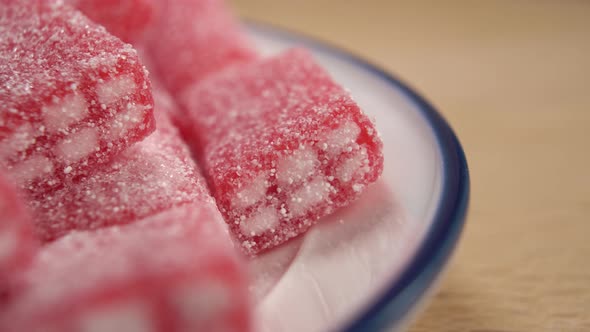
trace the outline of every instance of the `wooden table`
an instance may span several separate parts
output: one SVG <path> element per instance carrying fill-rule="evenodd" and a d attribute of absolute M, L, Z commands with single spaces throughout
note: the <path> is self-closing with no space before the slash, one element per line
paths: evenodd
<path fill-rule="evenodd" d="M 518 332 L 590 331 L 590 170 L 590 84 L 590 1 L 518 1 L 412 2 L 345 0 L 234 0 L 233 4 L 241 15 L 303 32 L 331 42 L 362 56 L 398 75 L 417 88 L 437 106 L 455 129 L 466 150 L 472 177 L 472 198 L 467 227 L 441 290 L 410 331 L 415 332 L 427 331 Z"/>

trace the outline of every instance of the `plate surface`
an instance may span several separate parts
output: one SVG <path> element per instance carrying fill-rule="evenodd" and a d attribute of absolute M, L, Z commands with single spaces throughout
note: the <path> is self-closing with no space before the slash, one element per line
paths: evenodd
<path fill-rule="evenodd" d="M 389 328 L 398 329 L 431 287 L 451 254 L 463 224 L 468 197 L 468 174 L 464 154 L 452 131 L 436 111 L 414 92 L 398 80 L 358 58 L 316 41 L 262 25 L 248 24 L 248 30 L 261 51 L 269 56 L 289 47 L 300 46 L 308 48 L 339 83 L 349 90 L 362 109 L 374 120 L 384 143 L 384 171 L 380 180 L 369 188 L 358 202 L 323 220 L 303 237 L 252 261 L 250 267 L 254 282 L 251 288 L 257 303 L 257 322 L 260 331 L 270 332 L 313 331 L 369 331 Z"/>

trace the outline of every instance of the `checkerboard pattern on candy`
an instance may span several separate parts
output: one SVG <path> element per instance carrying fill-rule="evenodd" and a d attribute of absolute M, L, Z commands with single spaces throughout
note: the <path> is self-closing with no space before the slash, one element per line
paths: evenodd
<path fill-rule="evenodd" d="M 74 9 L 57 0 L 0 0 L 0 91 L 0 163 L 17 182 L 20 188 L 50 190 L 67 181 L 92 172 L 95 166 L 104 163 L 134 143 L 142 139 L 154 130 L 153 101 L 147 74 L 134 49 L 109 33 L 101 26 L 94 23 Z"/>
<path fill-rule="evenodd" d="M 279 55 L 240 66 L 231 67 L 210 76 L 185 91 L 179 101 L 189 113 L 192 128 L 190 141 L 200 161 L 221 211 L 247 254 L 254 254 L 273 247 L 304 232 L 320 218 L 354 201 L 367 186 L 378 178 L 383 168 L 382 143 L 373 124 L 345 90 L 334 82 L 326 71 L 319 66 L 306 50 L 293 49 Z"/>
<path fill-rule="evenodd" d="M 147 138 L 124 151 L 108 163 L 96 166 L 93 173 L 75 180 L 66 182 L 59 188 L 48 193 L 44 190 L 31 192 L 29 204 L 33 213 L 38 236 L 44 241 L 51 241 L 73 230 L 95 229 L 116 224 L 127 224 L 178 205 L 199 200 L 209 201 L 213 205 L 213 199 L 209 196 L 206 184 L 201 178 L 189 150 L 168 118 L 168 114 L 175 108 L 174 102 L 165 91 L 154 89 L 157 130 Z"/>

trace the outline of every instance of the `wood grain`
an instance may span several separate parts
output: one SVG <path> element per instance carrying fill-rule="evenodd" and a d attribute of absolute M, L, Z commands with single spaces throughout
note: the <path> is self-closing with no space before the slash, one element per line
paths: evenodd
<path fill-rule="evenodd" d="M 412 328 L 412 332 L 437 331 L 461 332 L 590 331 L 590 132 L 590 1 L 445 1 L 415 2 L 345 0 L 233 0 L 233 5 L 241 15 L 303 32 L 331 42 L 362 56 L 398 75 L 422 92 L 438 107 L 457 132 L 466 150 L 472 174 L 472 200 L 467 227 L 453 262 L 440 291 Z"/>

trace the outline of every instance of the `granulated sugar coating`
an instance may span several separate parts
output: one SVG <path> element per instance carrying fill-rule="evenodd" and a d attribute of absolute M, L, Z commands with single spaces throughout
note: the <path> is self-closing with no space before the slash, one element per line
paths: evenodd
<path fill-rule="evenodd" d="M 27 266 L 37 248 L 38 242 L 34 237 L 32 220 L 23 202 L 21 202 L 13 185 L 9 184 L 5 175 L 0 174 L 0 277 L 0 294 L 6 295 L 5 283 L 9 281 L 8 279 Z M 3 300 L 0 295 L 0 307 Z"/>
<path fill-rule="evenodd" d="M 122 331 L 131 332 L 238 331 L 250 331 L 250 308 L 247 298 L 247 286 L 242 264 L 237 257 L 221 216 L 213 205 L 185 204 L 129 225 L 106 228 L 94 231 L 80 231 L 74 232 L 44 247 L 22 278 L 27 287 L 18 297 L 0 312 L 0 330 L 5 332 L 38 331 L 86 331 L 99 332 Z"/>
<path fill-rule="evenodd" d="M 210 76 L 186 91 L 179 100 L 190 114 L 192 124 L 191 143 L 195 148 L 220 209 L 245 252 L 252 255 L 280 244 L 304 232 L 320 218 L 355 200 L 368 184 L 376 180 L 381 173 L 383 165 L 382 144 L 374 126 L 345 91 L 302 49 L 295 49 L 271 58 L 231 68 Z"/>
<path fill-rule="evenodd" d="M 231 13 L 222 0 L 158 0 L 156 12 L 158 16 L 154 23 L 146 33 L 144 44 L 147 52 L 153 60 L 154 67 L 171 93 L 176 95 L 190 84 L 228 65 L 253 59 L 256 55 Z"/>
<path fill-rule="evenodd" d="M 92 174 L 66 182 L 58 189 L 49 192 L 41 191 L 32 193 L 30 203 L 39 237 L 45 241 L 49 241 L 61 236 L 72 230 L 95 229 L 109 225 L 130 223 L 136 220 L 168 209 L 174 206 L 198 200 L 213 202 L 186 145 L 180 138 L 177 131 L 167 118 L 168 108 L 174 107 L 173 101 L 162 91 L 155 91 L 157 130 L 143 141 L 129 148 L 108 163 L 98 166 Z"/>
<path fill-rule="evenodd" d="M 95 22 L 104 26 L 109 32 L 127 42 L 131 42 L 141 37 L 147 25 L 151 23 L 154 16 L 154 2 L 157 0 L 66 0 L 65 2 L 75 7 Z"/>
<path fill-rule="evenodd" d="M 0 0 L 0 95 L 0 163 L 22 188 L 37 190 L 59 187 L 62 181 L 70 181 L 93 170 L 96 165 L 107 162 L 113 156 L 154 131 L 153 104 L 147 73 L 131 46 L 110 35 L 104 28 L 93 23 L 77 11 L 57 0 Z"/>

